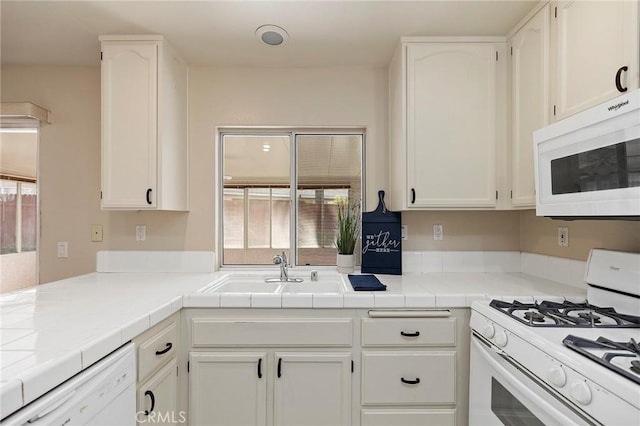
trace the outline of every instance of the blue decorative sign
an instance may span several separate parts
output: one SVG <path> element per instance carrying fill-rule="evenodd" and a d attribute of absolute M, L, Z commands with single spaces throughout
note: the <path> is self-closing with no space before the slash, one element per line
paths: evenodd
<path fill-rule="evenodd" d="M 379 203 L 375 211 L 371 212 L 366 212 L 362 214 L 362 262 L 361 269 L 362 273 L 370 273 L 402 275 L 401 220 L 401 212 L 393 212 L 387 209 L 384 202 L 384 191 L 378 191 Z"/>

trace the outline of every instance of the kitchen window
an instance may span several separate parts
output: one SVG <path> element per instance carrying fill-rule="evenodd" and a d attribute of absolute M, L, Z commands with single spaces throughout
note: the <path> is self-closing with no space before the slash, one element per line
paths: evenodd
<path fill-rule="evenodd" d="M 220 228 L 223 265 L 271 265 L 274 255 L 284 251 L 292 265 L 336 265 L 335 235 L 337 224 L 337 203 L 346 201 L 361 206 L 363 183 L 364 132 L 359 130 L 331 132 L 305 132 L 301 131 L 271 132 L 233 130 L 220 133 L 221 164 L 220 171 L 222 214 Z"/>

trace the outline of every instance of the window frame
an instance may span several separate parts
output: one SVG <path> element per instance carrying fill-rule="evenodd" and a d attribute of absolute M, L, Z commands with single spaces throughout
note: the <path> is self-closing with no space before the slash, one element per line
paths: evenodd
<path fill-rule="evenodd" d="M 298 266 L 298 207 L 297 202 L 298 174 L 297 136 L 331 136 L 356 135 L 361 137 L 360 156 L 360 171 L 361 175 L 360 202 L 361 209 L 365 206 L 366 182 L 366 128 L 361 126 L 330 127 L 324 128 L 309 128 L 301 127 L 271 128 L 244 126 L 225 127 L 216 127 L 216 153 L 218 157 L 217 166 L 217 171 L 215 175 L 216 204 L 215 208 L 218 213 L 216 217 L 216 247 L 218 263 L 221 269 L 229 268 L 238 269 L 264 269 L 265 264 L 224 264 L 224 215 L 223 211 L 224 203 L 224 160 L 225 156 L 224 141 L 225 136 L 275 136 L 288 137 L 290 141 L 289 169 L 290 173 L 290 198 L 291 202 L 290 213 L 290 244 L 288 260 L 291 266 Z M 332 266 L 311 265 L 314 269 Z"/>

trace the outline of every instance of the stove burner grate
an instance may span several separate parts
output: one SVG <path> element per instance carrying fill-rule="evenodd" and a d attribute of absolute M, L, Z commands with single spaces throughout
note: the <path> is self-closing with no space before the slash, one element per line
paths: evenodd
<path fill-rule="evenodd" d="M 535 322 L 544 322 L 546 317 L 542 314 L 538 312 L 532 310 L 530 311 L 526 311 L 524 314 L 524 318 L 527 320 Z"/>
<path fill-rule="evenodd" d="M 490 302 L 490 306 L 496 309 L 526 325 L 536 327 L 587 327 L 610 328 L 640 328 L 640 317 L 618 313 L 614 308 L 593 306 L 588 303 L 575 303 L 567 301 L 561 303 L 548 301 L 543 301 L 539 303 L 523 303 L 518 301 L 508 302 L 495 299 Z"/>
<path fill-rule="evenodd" d="M 640 346 L 633 338 L 627 343 L 614 342 L 604 337 L 599 337 L 596 341 L 572 335 L 569 335 L 563 339 L 563 344 L 569 348 L 613 371 L 633 381 L 640 385 Z M 636 358 L 630 361 L 631 367 L 628 369 L 623 368 L 611 362 L 616 357 Z M 604 350 L 609 351 L 600 356 L 596 355 L 589 350 Z"/>

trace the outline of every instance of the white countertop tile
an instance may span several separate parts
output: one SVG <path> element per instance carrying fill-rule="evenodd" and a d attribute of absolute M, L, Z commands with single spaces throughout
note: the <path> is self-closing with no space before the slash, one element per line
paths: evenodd
<path fill-rule="evenodd" d="M 261 295 L 243 294 L 195 293 L 230 271 L 214 273 L 101 273 L 89 274 L 0 296 L 0 392 L 3 416 L 15 410 L 16 404 L 27 403 L 103 357 L 145 330 L 184 307 L 222 308 L 396 308 L 467 307 L 473 300 L 495 296 L 532 300 L 541 296 L 577 299 L 584 296 L 585 290 L 520 273 L 442 272 L 445 260 L 442 253 L 422 254 L 421 270 L 435 272 L 377 276 L 388 287 L 386 292 L 348 292 L 343 295 L 305 293 Z M 514 260 L 508 254 L 480 258 L 472 253 L 470 258 L 449 258 L 448 263 L 471 261 L 470 269 L 482 263 L 485 268 L 510 270 Z M 576 273 L 570 268 L 560 273 L 575 280 Z M 527 264 L 536 264 L 537 258 Z"/>
<path fill-rule="evenodd" d="M 23 406 L 22 391 L 22 381 L 15 379 L 8 381 L 0 381 L 0 419 L 17 410 Z"/>
<path fill-rule="evenodd" d="M 282 294 L 282 308 L 312 308 L 313 306 L 312 294 L 309 293 L 305 294 Z"/>

